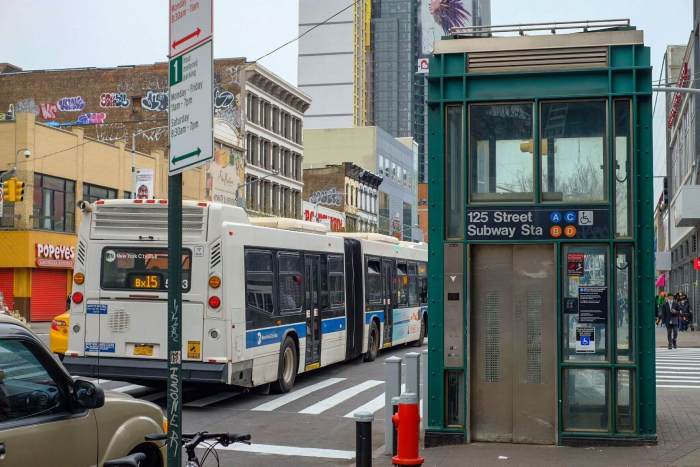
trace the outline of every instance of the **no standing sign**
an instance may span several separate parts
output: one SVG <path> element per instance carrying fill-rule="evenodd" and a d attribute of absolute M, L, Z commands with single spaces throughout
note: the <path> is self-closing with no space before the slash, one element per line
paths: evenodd
<path fill-rule="evenodd" d="M 212 0 L 170 0 L 170 18 L 169 113 L 170 153 L 169 174 L 172 175 L 203 164 L 213 159 L 213 81 Z"/>

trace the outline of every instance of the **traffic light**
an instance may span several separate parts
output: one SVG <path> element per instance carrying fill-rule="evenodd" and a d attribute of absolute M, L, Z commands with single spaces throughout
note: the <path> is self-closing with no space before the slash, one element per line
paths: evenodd
<path fill-rule="evenodd" d="M 15 180 L 14 187 L 14 200 L 15 202 L 19 202 L 23 201 L 24 195 L 24 188 L 25 182 L 19 180 Z"/>
<path fill-rule="evenodd" d="M 4 181 L 3 184 L 4 201 L 11 202 L 15 201 L 15 186 L 16 179 L 12 178 L 11 179 Z"/>

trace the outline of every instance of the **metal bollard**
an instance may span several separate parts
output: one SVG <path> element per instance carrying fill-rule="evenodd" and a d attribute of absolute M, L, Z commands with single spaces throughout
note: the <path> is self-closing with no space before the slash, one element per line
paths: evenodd
<path fill-rule="evenodd" d="M 410 352 L 405 354 L 406 368 L 406 382 L 405 393 L 414 393 L 420 401 L 420 353 L 416 352 Z"/>
<path fill-rule="evenodd" d="M 393 397 L 398 397 L 401 392 L 401 358 L 393 356 L 385 359 L 385 431 L 385 454 L 389 455 L 393 453 L 392 434 L 392 430 L 393 424 L 391 420 L 392 407 L 391 403 Z"/>
<path fill-rule="evenodd" d="M 423 386 L 420 399 L 421 401 L 421 423 L 424 430 L 427 425 L 428 415 L 428 379 L 429 375 L 428 370 L 428 350 L 426 349 L 421 352 L 421 361 L 422 359 L 421 368 L 421 378 L 423 382 Z"/>
<path fill-rule="evenodd" d="M 360 411 L 353 414 L 356 422 L 356 467 L 372 467 L 372 430 L 373 414 L 368 411 Z"/>
<path fill-rule="evenodd" d="M 392 425 L 392 450 L 391 455 L 394 456 L 397 454 L 397 438 L 398 434 L 396 426 L 393 422 Z M 398 406 L 400 401 L 400 397 L 393 397 L 391 402 L 392 406 L 392 418 L 398 411 Z"/>

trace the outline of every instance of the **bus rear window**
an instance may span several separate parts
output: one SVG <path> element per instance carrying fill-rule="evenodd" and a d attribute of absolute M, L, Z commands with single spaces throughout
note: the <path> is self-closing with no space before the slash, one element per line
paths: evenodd
<path fill-rule="evenodd" d="M 107 290 L 121 290 L 162 291 L 168 289 L 168 257 L 166 248 L 142 248 L 120 247 L 105 247 L 102 252 L 101 281 L 101 288 Z M 183 250 L 181 262 L 182 266 L 182 289 L 184 293 L 190 290 L 191 282 L 191 263 L 192 255 L 190 250 Z"/>

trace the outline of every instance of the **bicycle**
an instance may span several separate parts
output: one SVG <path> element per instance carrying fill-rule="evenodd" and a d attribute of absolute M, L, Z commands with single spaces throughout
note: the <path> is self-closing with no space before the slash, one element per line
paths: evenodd
<path fill-rule="evenodd" d="M 242 435 L 230 433 L 209 433 L 205 431 L 201 431 L 193 434 L 182 434 L 183 448 L 187 456 L 185 467 L 201 467 L 212 452 L 218 466 L 220 466 L 220 460 L 215 448 L 219 444 L 226 446 L 238 442 L 246 444 L 250 444 L 251 434 L 246 434 Z M 140 453 L 136 453 L 119 459 L 115 459 L 104 463 L 104 467 L 139 467 L 141 461 L 145 460 L 146 456 Z M 145 440 L 153 442 L 167 440 L 167 434 L 163 433 L 158 433 L 145 436 Z M 206 445 L 205 451 L 200 462 L 196 454 L 195 450 L 201 443 Z"/>

